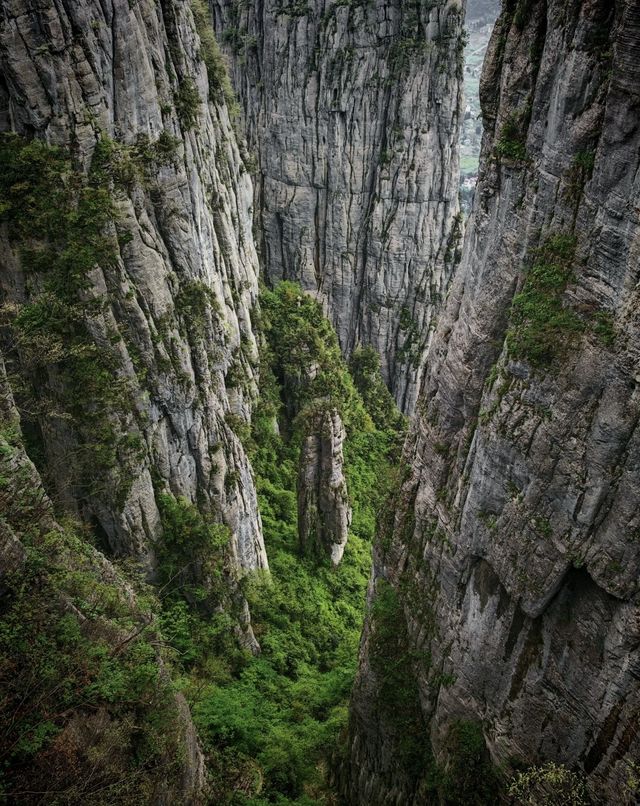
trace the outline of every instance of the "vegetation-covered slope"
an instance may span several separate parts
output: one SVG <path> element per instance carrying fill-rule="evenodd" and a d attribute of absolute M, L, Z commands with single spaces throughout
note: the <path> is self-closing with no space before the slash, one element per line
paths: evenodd
<path fill-rule="evenodd" d="M 194 616 L 178 591 L 166 597 L 163 620 L 167 638 L 179 651 L 176 660 L 201 739 L 214 760 L 214 802 L 231 802 L 242 791 L 250 804 L 326 802 L 328 761 L 338 750 L 339 733 L 346 723 L 346 706 L 355 673 L 377 507 L 386 494 L 404 423 L 379 375 L 375 355 L 365 354 L 366 368 L 357 373 L 365 399 L 371 400 L 375 425 L 341 357 L 336 336 L 317 303 L 290 283 L 281 283 L 275 291 L 262 291 L 261 302 L 263 339 L 260 394 L 250 430 L 234 421 L 254 466 L 271 573 L 248 576 L 243 587 L 250 604 L 254 629 L 263 651 L 256 657 L 239 652 L 230 641 L 223 647 L 213 641 L 211 622 Z M 354 514 L 346 552 L 338 568 L 302 553 L 297 532 L 296 484 L 300 447 L 309 413 L 319 405 L 337 406 L 347 425 L 346 460 L 348 486 Z M 319 368 L 314 378 L 306 382 L 310 365 Z"/>
<path fill-rule="evenodd" d="M 0 700 L 0 798 L 3 802 L 72 804 L 147 803 L 169 800 L 192 803 L 202 788 L 205 767 L 185 701 L 174 689 L 165 660 L 165 647 L 157 617 L 159 609 L 157 593 L 127 564 L 119 567 L 108 561 L 94 545 L 95 537 L 86 526 L 69 518 L 58 522 L 36 470 L 24 451 L 19 418 L 0 362 Z"/>

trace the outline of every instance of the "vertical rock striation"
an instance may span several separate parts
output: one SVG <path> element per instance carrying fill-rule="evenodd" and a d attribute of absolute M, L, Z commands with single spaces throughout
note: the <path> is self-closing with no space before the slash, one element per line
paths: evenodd
<path fill-rule="evenodd" d="M 340 415 L 336 410 L 322 407 L 310 420 L 309 432 L 303 441 L 300 457 L 298 484 L 298 529 L 300 542 L 303 552 L 329 558 L 333 566 L 337 566 L 342 558 L 348 536 L 348 530 L 351 520 L 351 512 L 344 469 L 343 444 L 347 435 Z"/>
<path fill-rule="evenodd" d="M 382 0 L 344 3 L 325 0 L 302 2 L 213 0 L 214 24 L 231 58 L 233 80 L 243 107 L 249 145 L 257 157 L 255 217 L 266 275 L 272 283 L 282 278 L 296 281 L 323 302 L 347 356 L 360 344 L 372 344 L 381 356 L 383 374 L 404 412 L 413 410 L 435 311 L 447 286 L 456 257 L 459 236 L 457 151 L 463 16 L 462 3 L 440 0 Z"/>
<path fill-rule="evenodd" d="M 375 553 L 372 612 L 363 638 L 359 676 L 354 693 L 345 791 L 352 803 L 424 803 L 427 768 L 445 770 L 452 763 L 451 734 L 462 721 L 474 723 L 495 763 L 540 764 L 550 759 L 581 771 L 597 803 L 633 803 L 634 768 L 640 755 L 640 603 L 638 586 L 640 509 L 640 319 L 640 163 L 640 5 L 634 0 L 576 3 L 537 0 L 531 3 L 505 3 L 488 50 L 480 89 L 485 129 L 480 177 L 463 256 L 431 346 L 417 413 L 403 455 L 409 469 Z M 425 752 L 418 765 L 403 762 L 400 732 L 383 700 L 384 680 L 377 667 L 381 629 L 376 605 L 387 585 L 398 599 L 411 674 L 405 692 L 414 685 Z"/>
<path fill-rule="evenodd" d="M 256 389 L 257 348 L 250 318 L 257 299 L 257 263 L 251 223 L 252 188 L 232 128 L 210 41 L 198 37 L 189 3 L 117 0 L 107 5 L 95 2 L 32 4 L 10 0 L 0 10 L 0 125 L 4 131 L 46 142 L 51 150 L 37 154 L 43 166 L 31 184 L 36 200 L 49 193 L 54 207 L 60 186 L 77 207 L 79 223 L 41 210 L 37 219 L 18 184 L 6 189 L 17 214 L 9 207 L 1 233 L 0 281 L 5 317 L 13 335 L 4 342 L 12 374 L 30 378 L 31 388 L 18 394 L 22 415 L 39 445 L 51 494 L 97 527 L 111 553 L 139 555 L 153 565 L 153 547 L 162 532 L 156 494 L 163 491 L 195 501 L 202 511 L 230 526 L 235 565 L 241 571 L 267 566 L 252 471 L 232 425 L 248 419 Z M 85 260 L 73 299 L 65 296 L 50 267 L 61 265 L 66 277 Z M 74 322 L 73 333 L 60 330 L 50 317 L 34 318 L 36 310 L 60 306 L 65 320 Z M 45 267 L 29 258 L 32 248 L 53 256 Z M 21 234 L 18 222 L 30 214 L 34 232 Z M 88 233 L 98 215 L 104 216 L 102 231 Z M 82 249 L 100 248 L 93 266 Z M 90 198 L 94 208 L 83 219 L 83 205 Z M 19 147 L 5 135 L 7 147 Z"/>

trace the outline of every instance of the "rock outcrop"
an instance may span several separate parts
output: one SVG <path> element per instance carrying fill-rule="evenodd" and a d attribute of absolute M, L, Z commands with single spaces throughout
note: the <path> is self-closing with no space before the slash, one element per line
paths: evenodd
<path fill-rule="evenodd" d="M 451 730 L 462 722 L 474 724 L 495 763 L 536 765 L 552 760 L 582 772 L 596 803 L 634 803 L 640 745 L 640 618 L 638 516 L 640 500 L 639 252 L 640 238 L 640 6 L 635 0 L 567 2 L 537 0 L 530 3 L 505 3 L 488 50 L 480 89 L 485 130 L 479 182 L 462 258 L 431 346 L 417 413 L 405 449 L 406 477 L 375 553 L 372 610 L 362 643 L 360 670 L 352 707 L 350 756 L 344 787 L 351 803 L 423 803 L 428 768 L 446 770 L 452 762 Z M 375 604 L 389 587 L 397 598 L 412 697 L 423 728 L 412 722 L 427 750 L 418 764 L 403 761 L 401 735 L 384 700 L 384 677 L 379 671 L 381 627 Z"/>
<path fill-rule="evenodd" d="M 267 280 L 294 279 L 321 300 L 337 331 L 342 350 L 347 356 L 360 344 L 373 345 L 381 357 L 382 372 L 402 410 L 409 413 L 414 407 L 435 312 L 444 294 L 458 251 L 458 128 L 462 58 L 463 4 L 446 0 L 376 0 L 370 3 L 323 0 L 303 2 L 212 0 L 214 23 L 231 62 L 233 82 L 243 107 L 249 146 L 257 158 L 255 220 Z"/>
<path fill-rule="evenodd" d="M 348 530 L 351 520 L 351 512 L 344 469 L 343 444 L 347 435 L 337 410 L 323 408 L 321 403 L 320 410 L 314 414 L 308 434 L 303 441 L 300 456 L 298 483 L 298 530 L 301 548 L 305 553 L 322 558 L 327 556 L 333 566 L 337 566 L 342 558 L 348 536 Z"/>
<path fill-rule="evenodd" d="M 66 802 L 102 803 L 104 798 L 123 803 L 183 803 L 194 806 L 205 802 L 206 776 L 204 758 L 184 695 L 174 690 L 155 637 L 157 625 L 138 599 L 131 585 L 104 555 L 59 524 L 40 477 L 24 449 L 19 417 L 3 365 L 0 358 L 0 598 L 2 605 L 0 684 L 3 694 L 0 710 L 5 727 L 0 743 L 6 766 L 3 784 L 5 798 L 30 803 L 38 799 L 63 797 Z M 112 695 L 127 674 L 129 687 L 120 701 Z M 53 746 L 37 754 L 44 737 L 54 734 Z M 26 745 L 33 753 L 26 766 L 22 757 Z"/>
<path fill-rule="evenodd" d="M 96 527 L 111 554 L 141 556 L 153 567 L 154 546 L 162 532 L 156 494 L 165 491 L 197 503 L 201 511 L 231 527 L 234 562 L 239 572 L 267 566 L 252 471 L 232 425 L 248 420 L 256 388 L 257 348 L 250 317 L 257 301 L 258 268 L 252 233 L 252 189 L 225 103 L 224 70 L 210 33 L 201 27 L 199 38 L 190 3 L 116 0 L 107 6 L 98 2 L 32 4 L 11 0 L 0 11 L 0 127 L 25 139 L 3 139 L 14 161 L 20 159 L 21 143 L 44 141 L 48 148 L 28 151 L 24 163 L 36 166 L 28 184 L 6 186 L 0 267 L 0 288 L 10 334 L 4 345 L 12 374 L 32 381 L 17 394 L 23 417 L 42 456 L 49 492 Z M 58 306 L 69 327 L 36 312 Z M 57 281 L 59 276 L 74 276 L 75 289 Z M 31 259 L 33 247 L 47 257 L 38 264 Z M 77 221 L 64 213 L 75 205 Z M 26 219 L 30 232 L 18 229 Z"/>

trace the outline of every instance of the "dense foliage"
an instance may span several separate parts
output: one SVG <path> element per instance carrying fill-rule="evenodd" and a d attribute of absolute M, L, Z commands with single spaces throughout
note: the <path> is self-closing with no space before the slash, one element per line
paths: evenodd
<path fill-rule="evenodd" d="M 283 282 L 275 291 L 263 291 L 261 302 L 263 331 L 261 391 L 250 434 L 239 431 L 251 455 L 256 477 L 271 574 L 244 580 L 243 585 L 251 607 L 253 625 L 263 652 L 255 658 L 229 644 L 222 646 L 223 627 L 197 615 L 178 599 L 165 608 L 165 633 L 181 652 L 177 660 L 184 672 L 183 683 L 214 771 L 212 796 L 217 803 L 296 804 L 325 802 L 327 797 L 326 764 L 338 747 L 340 731 L 346 723 L 347 701 L 355 673 L 370 561 L 370 542 L 374 532 L 376 502 L 382 500 L 403 420 L 386 400 L 387 421 L 379 411 L 373 412 L 380 427 L 375 427 L 341 357 L 335 335 L 317 303 L 292 284 Z M 347 425 L 346 458 L 349 490 L 354 509 L 351 533 L 341 565 L 336 570 L 301 555 L 298 547 L 296 489 L 298 455 L 307 415 L 321 400 L 338 409 Z"/>
<path fill-rule="evenodd" d="M 219 103 L 224 102 L 233 117 L 238 114 L 238 104 L 233 91 L 224 59 L 210 22 L 210 12 L 204 0 L 191 0 L 190 4 L 201 46 L 200 55 L 205 64 L 208 77 L 210 98 Z"/>
<path fill-rule="evenodd" d="M 561 765 L 550 762 L 539 767 L 533 767 L 523 772 L 518 773 L 509 787 L 509 794 L 516 806 L 587 806 L 589 800 L 586 783 L 583 777 Z"/>
<path fill-rule="evenodd" d="M 3 562 L 0 589 L 0 708 L 0 799 L 12 802 L 37 803 L 135 804 L 153 801 L 157 787 L 182 776 L 181 731 L 176 703 L 159 660 L 160 639 L 153 613 L 158 607 L 154 596 L 139 582 L 137 598 L 130 583 L 91 546 L 90 533 L 74 521 L 58 525 L 33 469 L 23 454 L 17 421 L 0 417 L 0 556 Z"/>
<path fill-rule="evenodd" d="M 371 667 L 377 679 L 379 706 L 384 720 L 393 732 L 398 764 L 408 776 L 417 781 L 433 767 L 428 728 L 424 720 L 420 704 L 419 692 L 414 673 L 414 664 L 421 663 L 427 668 L 430 658 L 410 650 L 405 619 L 401 603 L 395 589 L 385 579 L 377 579 L 375 593 L 370 613 L 370 637 L 369 650 Z"/>
<path fill-rule="evenodd" d="M 4 651 L 2 674 L 9 691 L 5 760 L 13 771 L 10 789 L 20 784 L 21 771 L 44 764 L 37 775 L 47 776 L 50 762 L 71 741 L 69 725 L 89 714 L 105 714 L 121 748 L 113 779 L 124 776 L 131 756 L 137 783 L 113 788 L 119 798 L 149 799 L 155 768 L 180 732 L 175 726 L 162 730 L 174 719 L 169 672 L 188 698 L 208 756 L 212 802 L 289 803 L 322 802 L 327 793 L 326 762 L 336 750 L 355 670 L 378 502 L 383 500 L 405 423 L 381 381 L 376 356 L 361 350 L 354 357 L 355 384 L 344 362 L 334 332 L 318 304 L 293 284 L 283 283 L 274 291 L 263 291 L 257 328 L 263 332 L 260 395 L 251 427 L 228 418 L 250 454 L 255 469 L 271 574 L 238 581 L 228 558 L 229 531 L 190 502 L 156 490 L 164 537 L 156 548 L 158 564 L 155 591 L 145 590 L 140 611 L 127 600 L 127 586 L 142 587 L 137 577 L 101 579 L 112 568 L 92 546 L 91 530 L 77 525 L 18 530 L 29 560 L 6 584 L 1 640 Z M 8 135 L 0 138 L 0 220 L 10 225 L 14 246 L 33 282 L 24 304 L 3 308 L 11 380 L 24 424 L 37 435 L 37 424 L 51 406 L 65 417 L 74 445 L 72 466 L 77 496 L 91 495 L 98 482 L 102 491 L 112 472 L 118 486 L 111 494 L 121 498 L 132 478 L 126 458 L 138 450 L 130 388 L 119 377 L 117 339 L 98 346 L 92 328 L 104 302 L 91 294 L 90 272 L 117 259 L 119 245 L 118 196 L 174 157 L 175 141 L 165 136 L 124 148 L 104 136 L 97 144 L 89 174 L 79 171 L 66 151 Z M 337 409 L 346 427 L 345 466 L 353 517 L 346 553 L 338 570 L 301 555 L 298 547 L 296 485 L 301 440 L 319 407 Z M 90 800 L 92 786 L 103 786 L 110 750 L 87 745 L 99 771 L 80 785 L 72 780 L 88 760 L 74 757 L 51 785 Z M 214 305 L 201 288 L 185 286 L 176 302 L 195 327 Z M 246 596 L 262 654 L 254 657 L 238 646 L 236 627 Z M 25 694 L 14 672 L 21 667 L 32 668 L 42 683 Z M 37 459 L 39 438 L 28 449 Z M 25 696 L 26 716 L 18 702 Z"/>
<path fill-rule="evenodd" d="M 533 251 L 522 290 L 514 297 L 507 340 L 510 355 L 515 359 L 527 361 L 536 368 L 545 368 L 566 357 L 580 335 L 591 332 L 604 346 L 611 348 L 615 344 L 616 328 L 612 313 L 603 309 L 592 310 L 583 306 L 580 312 L 566 300 L 566 292 L 574 278 L 576 237 L 568 233 L 555 233 L 547 238 L 540 247 Z M 591 156 L 582 157 L 587 168 L 591 163 Z"/>
<path fill-rule="evenodd" d="M 132 423 L 133 402 L 132 389 L 120 371 L 119 333 L 95 337 L 105 301 L 93 292 L 90 274 L 97 266 L 110 267 L 118 255 L 114 172 L 122 183 L 129 174 L 122 161 L 116 162 L 111 140 L 99 141 L 88 177 L 75 166 L 67 151 L 35 140 L 29 143 L 12 134 L 0 135 L 0 223 L 7 223 L 11 240 L 28 278 L 24 303 L 3 305 L 0 311 L 9 372 L 23 422 L 37 433 L 40 422 L 48 417 L 67 423 L 69 455 L 74 459 L 64 468 L 80 497 L 99 492 L 122 500 L 132 479 L 126 477 L 129 464 L 135 462 L 141 443 Z"/>

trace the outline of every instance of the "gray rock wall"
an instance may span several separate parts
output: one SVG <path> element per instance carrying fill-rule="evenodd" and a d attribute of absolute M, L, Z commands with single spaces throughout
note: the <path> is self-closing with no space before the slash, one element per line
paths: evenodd
<path fill-rule="evenodd" d="M 231 527 L 233 554 L 239 571 L 267 567 L 252 470 L 232 425 L 248 419 L 256 389 L 257 348 L 250 317 L 256 304 L 258 267 L 251 229 L 252 186 L 238 148 L 226 105 L 209 84 L 189 2 L 118 1 L 105 5 L 93 0 L 33 4 L 10 0 L 0 10 L 0 118 L 2 129 L 69 148 L 80 170 L 88 171 L 98 139 L 107 136 L 126 152 L 142 142 L 153 147 L 162 135 L 173 142 L 173 155 L 117 195 L 117 258 L 108 265 L 95 266 L 88 279 L 87 294 L 99 303 L 99 311 L 85 322 L 98 349 L 115 351 L 115 381 L 125 384 L 135 405 L 110 417 L 116 433 L 134 437 L 142 446 L 134 455 L 122 452 L 117 466 L 106 471 L 99 491 L 78 492 L 74 444 L 91 439 L 91 422 L 75 431 L 55 410 L 38 417 L 56 496 L 98 524 L 112 552 L 150 557 L 161 530 L 156 495 L 158 488 L 189 499 Z M 0 260 L 0 287 L 5 303 L 15 311 L 39 298 L 37 284 L 27 276 L 12 232 L 4 227 Z M 37 385 L 43 397 L 61 381 L 54 362 L 44 368 Z M 198 93 L 193 122 L 177 109 L 185 85 Z M 11 351 L 12 371 L 27 373 L 25 354 Z M 123 478 L 135 479 L 124 496 L 115 492 Z"/>
<path fill-rule="evenodd" d="M 640 664 L 639 532 L 640 475 L 639 308 L 640 7 L 636 1 L 538 2 L 507 5 L 496 26 L 485 64 L 481 89 L 485 131 L 479 183 L 463 256 L 430 349 L 418 410 L 404 453 L 408 474 L 376 551 L 374 576 L 391 582 L 403 608 L 424 730 L 438 764 L 446 761 L 446 734 L 457 719 L 478 724 L 495 763 L 540 764 L 550 759 L 582 771 L 597 803 L 635 803 L 634 767 L 639 757 Z M 344 789 L 353 803 L 419 803 L 422 780 L 401 767 L 393 725 L 379 718 L 381 683 L 372 667 L 372 624 L 365 631 L 352 710 L 350 757 Z"/>
<path fill-rule="evenodd" d="M 339 413 L 335 410 L 321 408 L 311 419 L 309 432 L 303 441 L 299 464 L 298 487 L 298 530 L 301 547 L 305 553 L 328 558 L 333 566 L 337 566 L 342 558 L 348 537 L 348 528 L 352 519 L 344 468 L 343 444 L 346 437 L 346 432 Z"/>
<path fill-rule="evenodd" d="M 296 280 L 322 301 L 347 355 L 359 344 L 372 344 L 381 356 L 382 372 L 404 412 L 413 410 L 435 313 L 445 291 L 455 260 L 459 234 L 457 152 L 463 12 L 461 3 L 449 0 L 382 0 L 348 3 L 325 0 L 302 2 L 212 0 L 215 27 L 230 59 L 233 80 L 243 108 L 248 140 L 257 160 L 255 218 L 265 272 L 271 283 L 281 278 Z"/>

